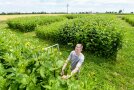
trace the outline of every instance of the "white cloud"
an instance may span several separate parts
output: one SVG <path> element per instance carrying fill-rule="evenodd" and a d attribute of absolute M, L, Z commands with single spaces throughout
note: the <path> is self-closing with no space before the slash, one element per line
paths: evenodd
<path fill-rule="evenodd" d="M 24 1 L 16 0 L 12 0 L 10 1 L 8 0 L 2 3 L 0 1 L 1 6 L 3 3 L 3 7 L 5 5 L 10 5 L 8 4 L 13 5 L 19 6 L 18 5 L 24 6 L 27 5 L 60 5 L 64 4 L 64 2 L 60 2 L 48 1 L 47 2 L 45 1 L 41 2 L 43 1 L 39 1 L 35 0 L 37 1 L 33 0 L 26 0 L 28 1 L 22 0 Z"/>
<path fill-rule="evenodd" d="M 90 2 L 103 3 L 134 3 L 134 0 L 68 0 L 69 3 L 69 1 L 82 2 Z"/>

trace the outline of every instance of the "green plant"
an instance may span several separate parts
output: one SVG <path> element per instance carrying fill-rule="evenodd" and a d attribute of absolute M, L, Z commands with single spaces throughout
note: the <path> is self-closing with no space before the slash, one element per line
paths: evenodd
<path fill-rule="evenodd" d="M 58 42 L 64 45 L 66 45 L 69 43 L 73 43 L 74 47 L 77 43 L 81 43 L 84 45 L 84 49 L 99 56 L 107 57 L 116 56 L 117 51 L 121 48 L 122 44 L 122 34 L 121 30 L 122 28 L 117 25 L 121 22 L 117 22 L 117 21 L 116 17 L 110 16 L 111 17 L 107 16 L 83 16 L 83 18 L 78 18 L 71 20 L 62 21 L 58 23 L 51 24 L 50 26 L 44 26 L 37 28 L 36 33 L 37 36 L 41 38 L 50 39 Z"/>
<path fill-rule="evenodd" d="M 23 43 L 20 38 L 19 40 L 16 35 L 15 35 L 11 32 L 7 31 L 3 31 L 1 32 L 0 33 L 0 46 L 1 44 L 0 51 L 1 51 L 0 58 L 0 80 L 0 89 L 5 90 L 9 89 L 10 90 L 25 90 L 23 89 L 30 90 L 39 90 L 47 88 L 48 87 L 44 87 L 49 83 L 50 79 L 56 81 L 59 76 L 61 68 L 63 64 L 63 59 L 59 54 L 56 49 L 51 53 L 50 54 L 46 52 L 39 47 L 32 45 L 28 42 L 24 44 Z M 7 34 L 9 38 L 5 38 Z"/>
<path fill-rule="evenodd" d="M 11 28 L 20 30 L 21 32 L 25 32 L 34 31 L 37 25 L 46 25 L 50 24 L 54 22 L 61 21 L 67 18 L 60 16 L 35 16 L 33 17 L 28 17 L 18 18 L 12 19 L 7 21 L 8 26 Z"/>
<path fill-rule="evenodd" d="M 126 15 L 121 18 L 124 20 L 133 26 L 134 26 L 134 15 Z"/>

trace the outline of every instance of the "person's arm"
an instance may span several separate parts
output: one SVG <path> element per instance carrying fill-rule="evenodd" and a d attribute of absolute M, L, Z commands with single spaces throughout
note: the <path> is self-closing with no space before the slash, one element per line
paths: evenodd
<path fill-rule="evenodd" d="M 80 71 L 81 66 L 84 61 L 84 55 L 78 63 L 77 62 L 76 68 L 72 71 L 70 75 L 68 75 L 65 77 L 63 78 L 67 79 L 71 77 L 77 73 L 78 71 L 79 69 Z"/>
<path fill-rule="evenodd" d="M 78 69 L 79 71 L 82 64 L 81 62 L 77 62 L 79 63 L 77 64 L 75 69 L 72 71 L 70 75 L 67 75 L 67 78 L 69 78 L 76 74 L 78 71 Z"/>
<path fill-rule="evenodd" d="M 68 60 L 66 60 L 62 68 L 62 71 L 64 71 L 68 63 Z"/>
<path fill-rule="evenodd" d="M 68 60 L 66 60 L 62 68 L 61 76 L 62 75 L 64 75 L 64 71 L 68 63 Z"/>
<path fill-rule="evenodd" d="M 61 75 L 64 75 L 64 71 L 69 61 L 71 60 L 72 52 L 71 52 L 64 64 L 62 68 L 62 69 Z"/>

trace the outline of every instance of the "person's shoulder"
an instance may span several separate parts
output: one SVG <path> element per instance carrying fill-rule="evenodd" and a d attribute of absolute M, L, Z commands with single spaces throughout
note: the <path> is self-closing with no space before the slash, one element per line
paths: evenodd
<path fill-rule="evenodd" d="M 72 52 L 71 50 L 71 53 L 75 53 L 74 49 Z"/>
<path fill-rule="evenodd" d="M 84 55 L 85 54 L 81 53 L 81 56 L 84 57 Z"/>
<path fill-rule="evenodd" d="M 80 55 L 81 59 L 85 60 L 83 59 L 85 58 L 83 54 L 81 52 L 81 57 Z"/>

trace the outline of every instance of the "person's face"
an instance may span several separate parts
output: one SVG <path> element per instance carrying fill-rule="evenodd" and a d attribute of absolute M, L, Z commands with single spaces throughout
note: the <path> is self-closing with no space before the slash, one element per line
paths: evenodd
<path fill-rule="evenodd" d="M 78 54 L 79 53 L 82 51 L 81 45 L 77 44 L 75 48 L 75 50 Z"/>

